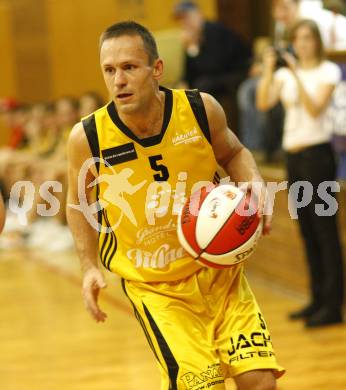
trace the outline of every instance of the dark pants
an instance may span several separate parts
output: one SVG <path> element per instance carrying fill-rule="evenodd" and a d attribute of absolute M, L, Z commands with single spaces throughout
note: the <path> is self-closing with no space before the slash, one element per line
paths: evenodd
<path fill-rule="evenodd" d="M 310 147 L 298 153 L 287 153 L 287 163 L 289 184 L 298 181 L 309 181 L 313 186 L 314 191 L 312 200 L 308 206 L 298 209 L 298 220 L 302 236 L 304 240 L 305 248 L 310 274 L 312 303 L 318 306 L 328 307 L 331 311 L 336 310 L 340 310 L 343 300 L 343 266 L 341 246 L 337 224 L 337 219 L 336 214 L 329 216 L 318 216 L 315 211 L 315 205 L 324 203 L 319 197 L 317 193 L 317 189 L 320 183 L 324 181 L 334 181 L 336 174 L 336 166 L 334 156 L 330 144 L 322 144 Z"/>

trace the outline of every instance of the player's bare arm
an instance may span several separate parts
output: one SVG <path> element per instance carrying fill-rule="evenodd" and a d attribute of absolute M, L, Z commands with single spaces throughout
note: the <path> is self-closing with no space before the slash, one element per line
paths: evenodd
<path fill-rule="evenodd" d="M 255 183 L 264 182 L 262 177 L 259 172 L 255 161 L 252 155 L 248 149 L 244 147 L 236 136 L 228 126 L 224 111 L 220 104 L 210 94 L 202 93 L 202 97 L 205 107 L 209 124 L 212 144 L 217 162 L 222 166 L 233 181 L 238 183 L 241 182 Z M 263 234 L 269 233 L 271 226 L 271 216 L 264 216 L 264 221 Z M 261 203 L 258 210 L 262 213 L 265 194 L 265 187 L 264 184 L 261 198 Z"/>
<path fill-rule="evenodd" d="M 67 211 L 66 209 L 68 223 L 73 235 L 77 252 L 79 257 L 83 274 L 83 297 L 86 308 L 97 322 L 105 320 L 106 314 L 100 310 L 97 301 L 100 289 L 106 287 L 104 279 L 98 265 L 98 239 L 97 232 L 88 222 L 82 212 L 76 209 L 69 207 L 69 203 L 75 205 L 79 204 L 78 189 L 78 185 L 83 185 L 82 191 L 85 193 L 89 205 L 96 201 L 96 197 L 92 188 L 87 187 L 96 178 L 96 168 L 93 166 L 88 170 L 85 183 L 79 183 L 78 180 L 81 168 L 86 160 L 91 158 L 91 154 L 87 139 L 82 124 L 78 123 L 73 129 L 70 135 L 67 148 L 68 166 L 68 194 Z"/>

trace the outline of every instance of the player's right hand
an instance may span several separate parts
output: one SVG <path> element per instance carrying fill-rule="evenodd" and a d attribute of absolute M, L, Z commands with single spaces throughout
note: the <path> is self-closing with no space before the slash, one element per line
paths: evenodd
<path fill-rule="evenodd" d="M 97 322 L 104 322 L 107 316 L 100 308 L 98 304 L 98 296 L 101 288 L 105 288 L 106 284 L 102 272 L 96 267 L 92 267 L 85 271 L 83 279 L 83 283 L 82 292 L 84 303 L 86 308 L 92 316 Z"/>

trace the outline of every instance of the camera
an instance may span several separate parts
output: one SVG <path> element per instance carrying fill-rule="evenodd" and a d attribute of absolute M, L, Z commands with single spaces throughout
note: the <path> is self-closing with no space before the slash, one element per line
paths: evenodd
<path fill-rule="evenodd" d="M 285 49 L 277 47 L 274 47 L 274 50 L 277 57 L 276 68 L 277 69 L 288 66 L 287 62 L 284 58 L 283 55 L 284 53 L 288 53 L 296 57 L 294 50 L 291 46 Z"/>
<path fill-rule="evenodd" d="M 286 61 L 283 56 L 284 53 L 288 51 L 287 50 L 279 48 L 274 48 L 276 56 L 277 56 L 276 67 L 275 65 L 276 69 L 278 69 L 283 67 L 287 67 L 288 65 Z"/>

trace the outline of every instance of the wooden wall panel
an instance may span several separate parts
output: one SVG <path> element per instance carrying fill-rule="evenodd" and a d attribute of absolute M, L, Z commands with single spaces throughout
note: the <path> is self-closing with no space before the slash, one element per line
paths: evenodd
<path fill-rule="evenodd" d="M 98 42 L 99 36 L 106 27 L 121 20 L 135 19 L 155 32 L 170 29 L 177 26 L 172 18 L 172 11 L 175 0 L 167 0 L 163 8 L 161 0 L 100 0 L 96 2 L 92 0 L 47 0 L 47 14 L 49 30 L 49 49 L 51 62 L 52 82 L 52 96 L 56 97 L 67 94 L 74 95 L 79 95 L 88 90 L 94 90 L 106 96 L 106 92 L 99 67 L 98 50 Z M 209 18 L 215 18 L 216 12 L 215 1 L 203 0 L 198 3 Z"/>
<path fill-rule="evenodd" d="M 14 61 L 14 52 L 11 28 L 10 7 L 8 1 L 0 0 L 0 51 L 1 55 L 0 66 L 0 97 L 9 96 L 17 96 L 16 85 L 16 81 Z M 4 128 L 0 119 L 0 148 L 7 140 L 8 134 L 8 130 Z"/>
<path fill-rule="evenodd" d="M 1 52 L 0 73 L 0 95 L 12 95 L 26 102 L 33 102 L 41 100 L 51 100 L 63 95 L 79 95 L 88 90 L 94 90 L 106 95 L 99 67 L 98 54 L 98 40 L 101 33 L 106 27 L 120 20 L 134 19 L 144 24 L 155 32 L 168 31 L 174 31 L 175 23 L 172 17 L 172 10 L 176 0 L 166 0 L 163 5 L 162 0 L 11 0 L 0 0 L 0 48 Z M 197 1 L 207 16 L 211 18 L 216 18 L 216 0 L 201 0 Z"/>
<path fill-rule="evenodd" d="M 11 29 L 10 4 L 6 1 L 0 1 L 0 50 L 1 54 L 0 69 L 0 96 L 16 96 L 16 82 L 14 62 L 14 56 L 13 37 Z"/>
<path fill-rule="evenodd" d="M 21 100 L 30 102 L 46 100 L 51 96 L 51 85 L 50 60 L 48 50 L 48 30 L 46 14 L 46 0 L 16 0 L 11 3 L 11 17 L 12 35 L 14 50 L 15 71 L 16 73 L 17 95 Z"/>
<path fill-rule="evenodd" d="M 217 0 L 217 9 L 218 7 L 219 20 L 240 34 L 243 38 L 249 42 L 252 42 L 255 37 L 260 36 L 266 36 L 270 34 L 271 28 L 270 6 L 271 0 Z"/>

